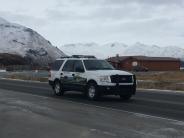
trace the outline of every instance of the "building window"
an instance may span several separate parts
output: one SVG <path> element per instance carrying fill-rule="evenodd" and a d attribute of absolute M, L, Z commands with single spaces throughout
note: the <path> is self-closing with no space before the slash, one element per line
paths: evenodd
<path fill-rule="evenodd" d="M 138 66 L 138 62 L 137 61 L 133 61 L 132 64 L 133 68 L 134 67 Z"/>

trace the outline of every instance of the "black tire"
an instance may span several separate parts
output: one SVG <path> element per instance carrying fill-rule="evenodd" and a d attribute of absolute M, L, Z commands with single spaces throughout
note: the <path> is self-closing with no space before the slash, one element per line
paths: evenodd
<path fill-rule="evenodd" d="M 93 101 L 98 100 L 100 99 L 100 93 L 98 92 L 98 88 L 96 83 L 89 83 L 87 87 L 86 94 L 88 99 L 91 100 L 95 100 Z"/>
<path fill-rule="evenodd" d="M 64 95 L 64 91 L 62 89 L 61 83 L 59 81 L 55 81 L 53 89 L 54 90 L 54 94 L 58 96 L 60 96 Z"/>
<path fill-rule="evenodd" d="M 123 100 L 130 100 L 132 96 L 133 95 L 120 95 L 120 98 Z"/>

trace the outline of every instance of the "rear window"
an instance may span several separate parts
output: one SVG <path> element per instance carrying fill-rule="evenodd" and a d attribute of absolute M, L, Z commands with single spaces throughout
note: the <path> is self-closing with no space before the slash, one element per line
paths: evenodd
<path fill-rule="evenodd" d="M 58 71 L 62 65 L 64 61 L 65 60 L 56 60 L 51 66 L 51 70 Z"/>

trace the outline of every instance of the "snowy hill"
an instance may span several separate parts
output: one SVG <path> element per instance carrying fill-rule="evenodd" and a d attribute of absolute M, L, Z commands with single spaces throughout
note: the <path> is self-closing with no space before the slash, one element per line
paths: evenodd
<path fill-rule="evenodd" d="M 0 53 L 4 53 L 15 54 L 19 55 L 23 57 L 29 62 L 33 64 L 46 65 L 51 62 L 52 62 L 57 58 L 65 55 L 63 52 L 56 47 L 52 46 L 52 44 L 36 32 L 35 31 L 31 29 L 17 24 L 11 23 L 1 18 L 0 19 Z"/>
<path fill-rule="evenodd" d="M 70 44 L 64 45 L 60 47 L 65 53 L 69 55 L 76 54 L 87 54 L 94 55 L 100 58 L 107 58 L 112 56 L 116 56 L 118 54 L 121 56 L 131 56 L 140 55 L 158 57 L 172 57 L 184 59 L 184 49 L 177 47 L 162 47 L 154 45 L 146 45 L 138 42 L 133 45 L 128 45 L 121 43 L 110 43 L 102 45 L 99 45 L 95 43 L 91 43 L 83 44 L 79 43 L 75 44 Z"/>

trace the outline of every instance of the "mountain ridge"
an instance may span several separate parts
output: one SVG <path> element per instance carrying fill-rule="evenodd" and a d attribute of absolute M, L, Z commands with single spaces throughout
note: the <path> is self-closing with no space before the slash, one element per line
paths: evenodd
<path fill-rule="evenodd" d="M 47 40 L 38 33 L 32 29 L 18 24 L 12 23 L 9 22 L 2 18 L 0 18 L 0 53 L 4 53 L 15 54 L 21 56 L 27 60 L 28 62 L 28 64 L 34 64 L 38 65 L 45 66 L 52 62 L 56 59 L 62 56 L 65 56 L 65 54 L 59 49 L 51 44 L 50 41 Z"/>
<path fill-rule="evenodd" d="M 118 55 L 121 56 L 138 56 L 142 55 L 143 56 L 162 57 L 172 57 L 177 58 L 184 59 L 184 49 L 183 49 L 179 47 L 172 46 L 168 46 L 164 47 L 156 45 L 149 45 L 138 42 L 132 45 L 128 45 L 124 43 L 113 42 L 113 43 L 102 44 L 102 45 L 95 43 L 90 43 L 84 44 L 86 43 L 68 44 L 64 45 L 60 47 L 65 53 L 69 55 L 78 54 L 89 54 L 97 56 L 99 58 L 106 58 Z M 73 50 L 73 51 L 70 50 L 71 46 Z M 73 52 L 74 50 L 75 52 L 75 53 Z"/>

